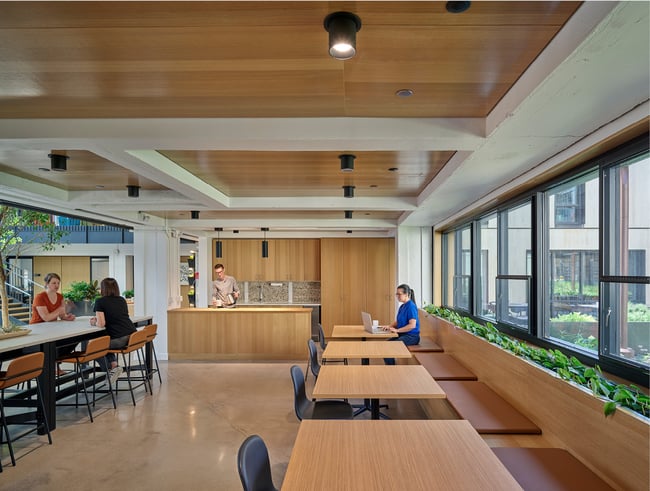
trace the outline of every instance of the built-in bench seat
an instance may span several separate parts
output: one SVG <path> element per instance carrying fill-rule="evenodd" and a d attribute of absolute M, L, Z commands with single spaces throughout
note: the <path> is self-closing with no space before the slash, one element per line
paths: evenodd
<path fill-rule="evenodd" d="M 468 420 L 479 434 L 541 434 L 541 429 L 485 384 L 478 381 L 439 381 L 438 383 L 445 393 L 448 402 L 461 418 Z"/>
<path fill-rule="evenodd" d="M 598 491 L 613 490 L 610 486 L 587 467 L 566 450 L 558 448 L 538 448 L 501 447 L 492 449 L 497 456 L 525 491 L 572 491 L 581 490 Z"/>
<path fill-rule="evenodd" d="M 435 380 L 477 380 L 477 376 L 459 362 L 450 354 L 430 352 L 414 353 L 414 358 L 428 371 Z"/>
<path fill-rule="evenodd" d="M 443 348 L 438 345 L 432 338 L 425 336 L 421 336 L 419 345 L 412 345 L 406 346 L 410 352 L 444 352 Z"/>

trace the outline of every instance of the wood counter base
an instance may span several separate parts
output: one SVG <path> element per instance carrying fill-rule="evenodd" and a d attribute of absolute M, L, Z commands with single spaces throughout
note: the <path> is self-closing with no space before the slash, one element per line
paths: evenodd
<path fill-rule="evenodd" d="M 237 307 L 232 309 L 192 308 L 175 309 L 168 311 L 168 351 L 170 360 L 284 360 L 307 359 L 307 341 L 310 337 L 311 329 L 311 308 L 286 307 L 258 308 Z"/>

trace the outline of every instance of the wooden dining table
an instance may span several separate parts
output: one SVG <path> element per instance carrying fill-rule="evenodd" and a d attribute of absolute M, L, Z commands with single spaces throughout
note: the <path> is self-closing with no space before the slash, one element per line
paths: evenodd
<path fill-rule="evenodd" d="M 491 490 L 505 491 L 522 489 L 510 473 L 466 420 L 393 420 L 389 421 L 357 420 L 347 421 L 335 420 L 302 420 L 299 429 L 282 486 L 283 491 L 320 491 L 326 489 L 332 491 L 355 490 L 392 491 L 462 491 Z"/>
<path fill-rule="evenodd" d="M 401 341 L 390 342 L 382 341 L 330 341 L 323 352 L 322 359 L 359 358 L 362 360 L 362 364 L 368 364 L 363 360 L 390 358 L 400 358 L 407 359 L 412 357 L 412 353 L 408 349 Z"/>
<path fill-rule="evenodd" d="M 442 399 L 446 397 L 444 391 L 423 367 L 419 365 L 398 365 L 394 366 L 378 365 L 323 365 L 321 369 L 311 396 L 317 399 L 346 398 L 364 398 L 370 401 L 371 418 L 376 420 L 380 418 L 379 399 L 423 399 L 438 398 Z"/>
<path fill-rule="evenodd" d="M 374 333 L 370 333 L 366 331 L 363 325 L 334 325 L 332 330 L 331 339 L 358 340 L 377 340 L 394 338 L 398 336 L 397 334 L 389 331 Z"/>

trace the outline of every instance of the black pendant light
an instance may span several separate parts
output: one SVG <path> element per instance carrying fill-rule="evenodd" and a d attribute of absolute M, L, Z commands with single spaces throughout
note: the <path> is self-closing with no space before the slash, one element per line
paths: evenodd
<path fill-rule="evenodd" d="M 128 197 L 137 198 L 139 197 L 139 194 L 140 186 L 134 185 L 127 185 L 126 187 L 127 189 L 127 193 Z"/>
<path fill-rule="evenodd" d="M 270 229 L 266 227 L 262 227 L 261 229 L 264 233 L 264 237 L 262 243 L 262 258 L 268 258 L 269 251 L 268 246 L 268 242 L 266 238 L 266 232 Z"/>
<path fill-rule="evenodd" d="M 67 170 L 67 161 L 70 157 L 66 155 L 56 154 L 49 154 L 48 156 L 51 161 L 51 171 L 63 172 Z"/>
<path fill-rule="evenodd" d="M 340 163 L 341 161 L 340 168 L 342 172 L 352 172 L 354 169 L 354 161 L 357 156 L 350 154 L 343 154 L 339 155 Z"/>
<path fill-rule="evenodd" d="M 215 230 L 217 233 L 217 240 L 215 244 L 215 257 L 218 258 L 222 258 L 222 242 L 220 239 L 220 232 L 224 230 L 223 229 L 222 227 L 216 227 Z"/>

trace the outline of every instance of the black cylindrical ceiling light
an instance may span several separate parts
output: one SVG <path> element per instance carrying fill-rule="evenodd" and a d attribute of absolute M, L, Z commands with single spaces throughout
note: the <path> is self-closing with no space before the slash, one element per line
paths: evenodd
<path fill-rule="evenodd" d="M 56 154 L 49 154 L 48 156 L 51 161 L 51 170 L 53 171 L 62 172 L 67 170 L 67 161 L 70 157 L 66 155 Z"/>
<path fill-rule="evenodd" d="M 343 186 L 344 193 L 344 197 L 347 198 L 353 198 L 354 196 L 354 192 L 355 186 L 347 185 L 345 186 Z"/>
<path fill-rule="evenodd" d="M 215 257 L 218 258 L 222 258 L 222 242 L 220 239 L 220 232 L 224 230 L 223 229 L 222 227 L 216 227 L 215 230 L 217 233 L 217 240 L 215 244 Z"/>
<path fill-rule="evenodd" d="M 268 248 L 268 242 L 266 239 L 266 232 L 270 229 L 266 227 L 262 227 L 261 229 L 264 233 L 264 237 L 262 243 L 262 258 L 268 258 L 269 251 Z"/>
<path fill-rule="evenodd" d="M 469 9 L 471 5 L 471 1 L 447 1 L 446 4 L 446 10 L 450 13 L 456 14 L 464 12 Z"/>
<path fill-rule="evenodd" d="M 338 156 L 341 162 L 341 167 L 340 167 L 342 172 L 352 172 L 354 169 L 354 160 L 357 156 L 350 154 L 343 154 Z"/>
<path fill-rule="evenodd" d="M 350 210 L 347 210 L 343 213 L 345 213 L 345 219 L 351 219 L 352 217 L 352 213 L 354 213 Z"/>
<path fill-rule="evenodd" d="M 126 186 L 127 190 L 127 193 L 128 197 L 137 198 L 139 197 L 139 192 L 140 186 L 134 185 L 128 185 Z"/>
<path fill-rule="evenodd" d="M 200 212 L 196 210 L 192 210 L 194 211 L 191 211 L 191 219 L 195 220 L 198 219 L 199 219 Z"/>
<path fill-rule="evenodd" d="M 356 53 L 356 34 L 361 28 L 361 20 L 357 15 L 347 12 L 335 12 L 327 16 L 324 20 L 324 26 L 329 34 L 329 54 L 334 58 L 340 60 L 346 60 L 352 58 Z"/>

